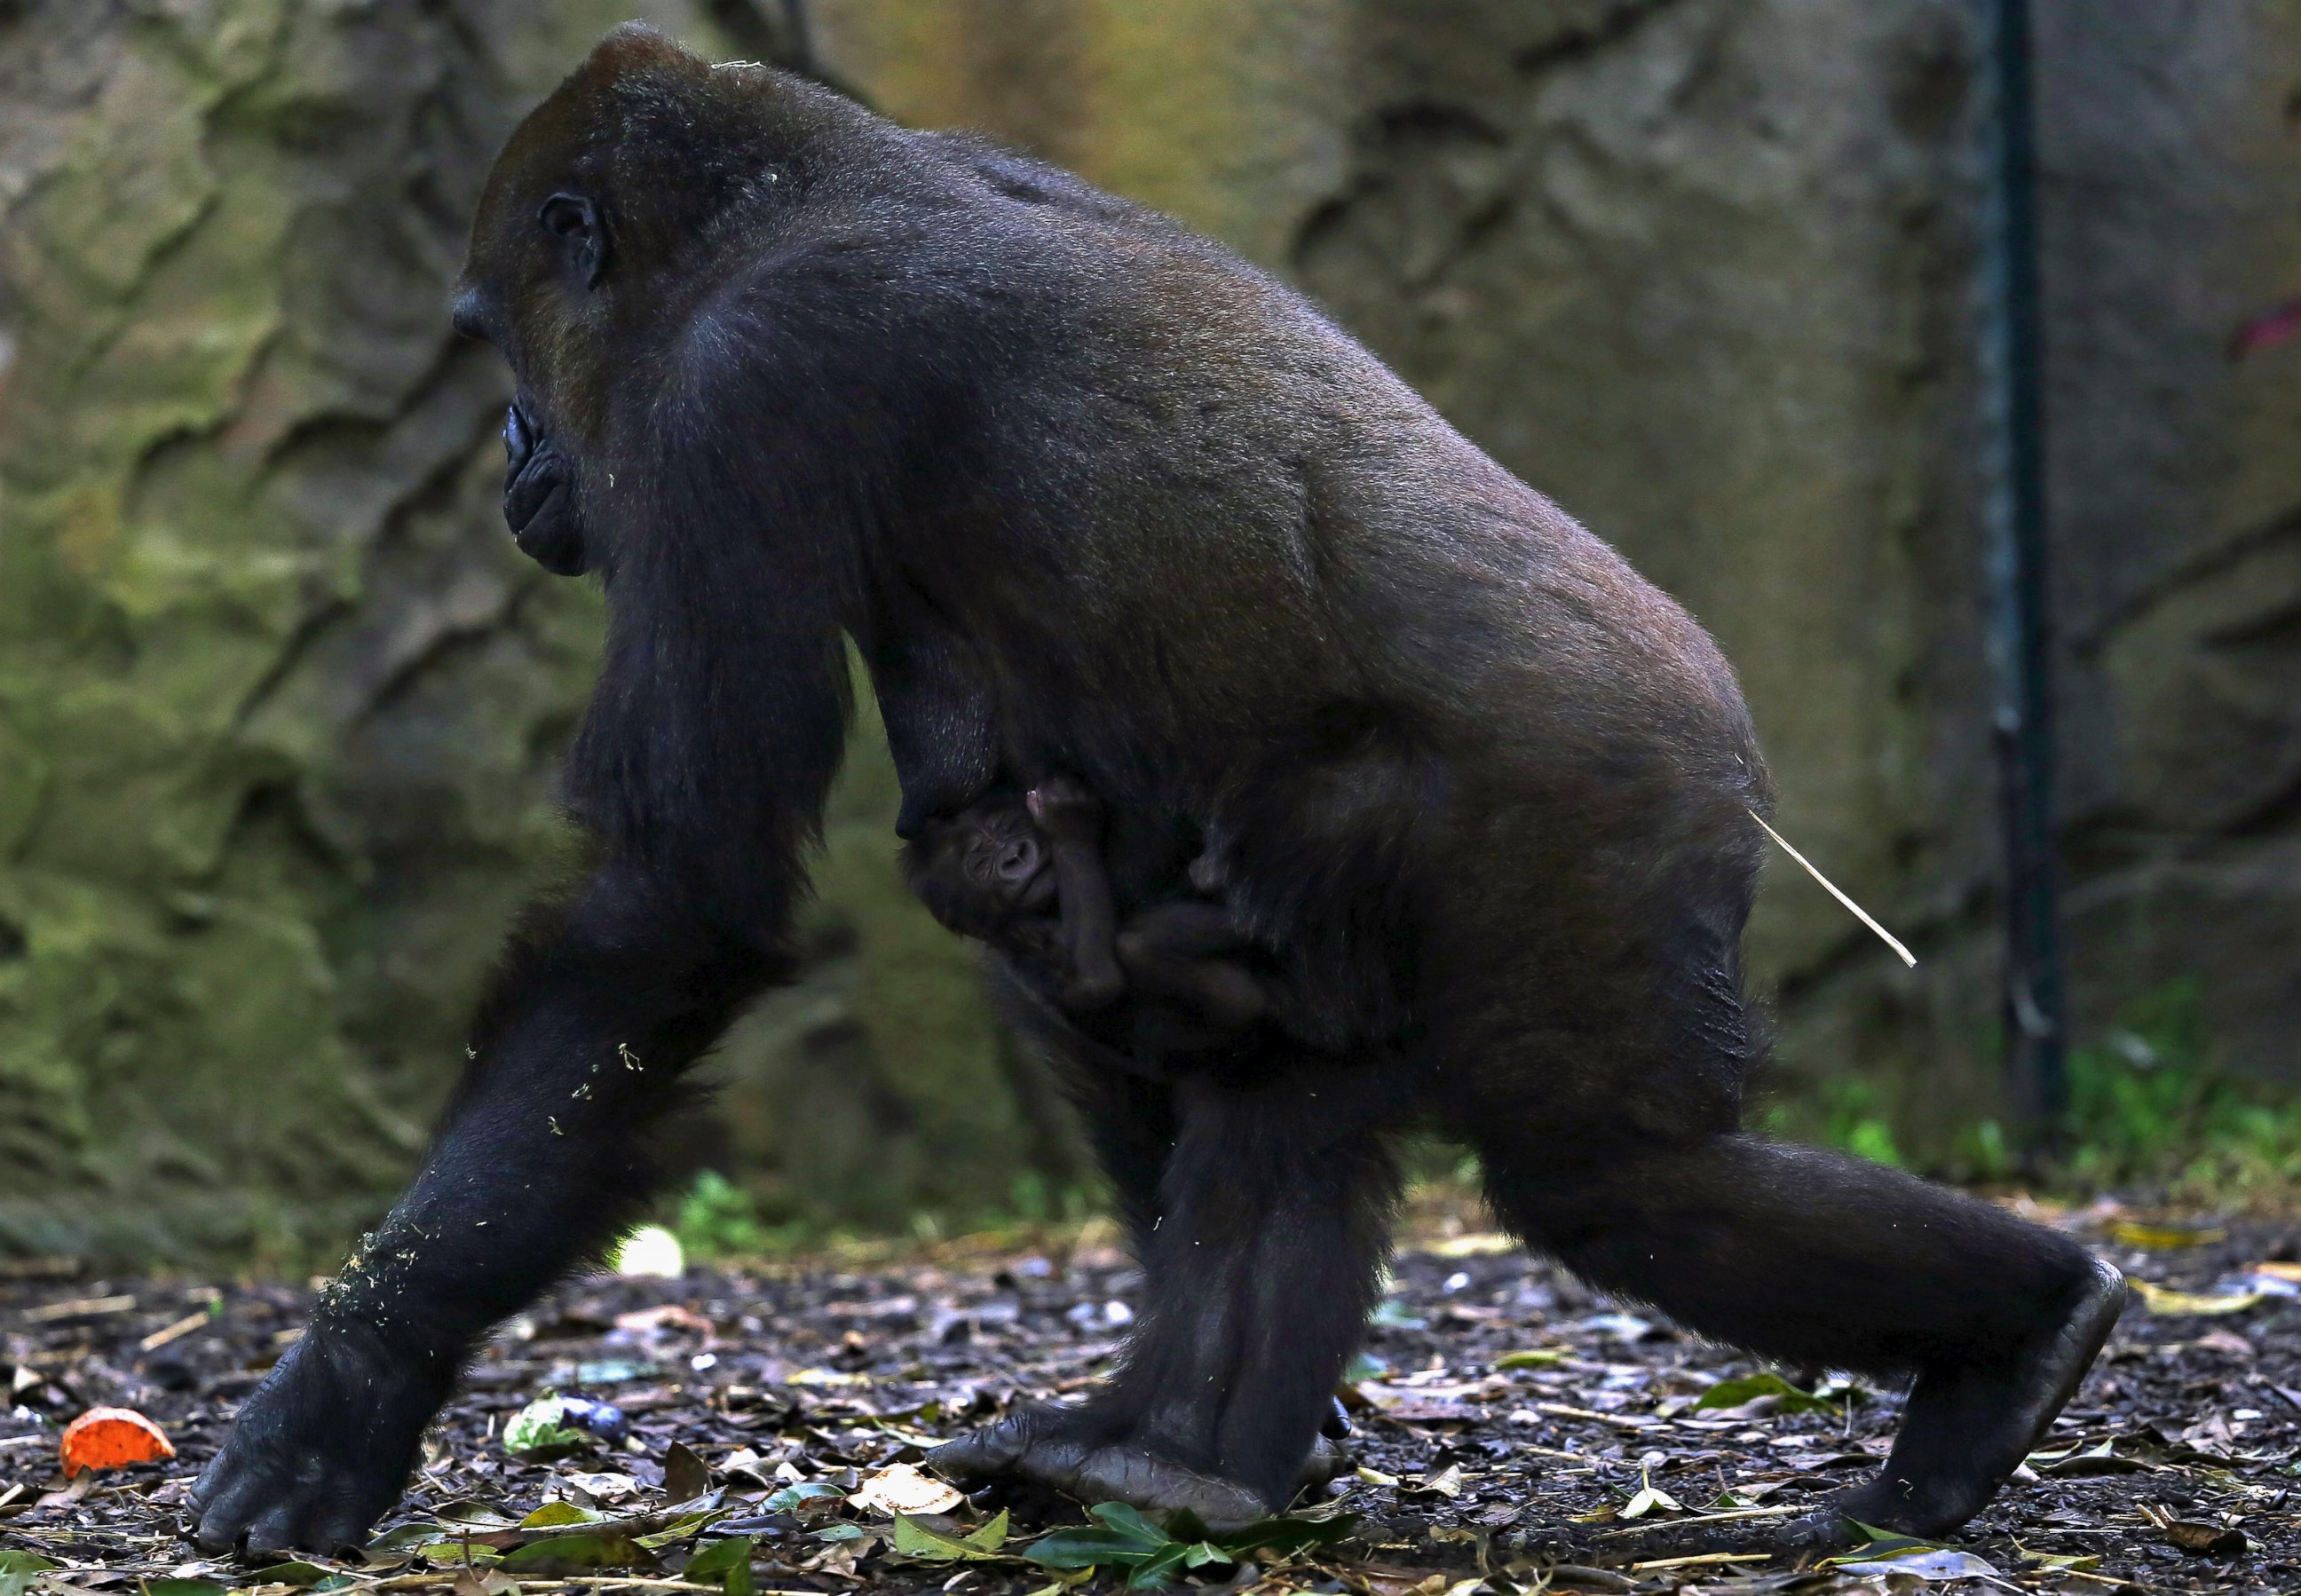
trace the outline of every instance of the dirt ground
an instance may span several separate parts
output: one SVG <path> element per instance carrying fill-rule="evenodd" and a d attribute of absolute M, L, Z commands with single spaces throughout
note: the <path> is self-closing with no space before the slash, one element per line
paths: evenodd
<path fill-rule="evenodd" d="M 46 1591 L 213 1596 L 217 1586 L 445 1591 L 472 1596 L 543 1590 L 1048 1592 L 1120 1588 L 1145 1552 L 1112 1552 L 1088 1575 L 1044 1532 L 1084 1522 L 1078 1506 L 985 1492 L 968 1502 L 904 1465 L 1020 1397 L 1069 1397 L 1089 1387 L 1117 1351 L 1139 1280 L 1101 1223 L 1019 1249 L 960 1242 L 905 1257 L 858 1253 L 771 1270 L 577 1282 L 512 1324 L 488 1349 L 435 1433 L 415 1482 L 363 1565 L 302 1562 L 261 1570 L 197 1558 L 180 1535 L 180 1503 L 244 1397 L 303 1323 L 307 1291 L 264 1284 L 45 1277 L 22 1265 L 0 1288 L 13 1409 L 0 1420 L 0 1596 Z M 1894 1428 L 1899 1399 L 1803 1370 L 1770 1370 L 1602 1299 L 1457 1213 L 1424 1216 L 1347 1389 L 1356 1470 L 1294 1511 L 1313 1520 L 1275 1547 L 1174 1549 L 1135 1577 L 1208 1587 L 1423 1596 L 1505 1596 L 1546 1589 L 1631 1592 L 2301 1591 L 2301 1224 L 2169 1225 L 2104 1206 L 2056 1217 L 2140 1282 L 2111 1349 L 2027 1469 L 1946 1551 L 1881 1543 L 1836 1566 L 1770 1547 L 1768 1530 L 1874 1466 Z M 173 1441 L 174 1460 L 61 1478 L 60 1426 L 98 1404 L 140 1409 Z M 612 1403 L 628 1433 L 557 1456 L 514 1458 L 520 1409 L 547 1391 Z"/>

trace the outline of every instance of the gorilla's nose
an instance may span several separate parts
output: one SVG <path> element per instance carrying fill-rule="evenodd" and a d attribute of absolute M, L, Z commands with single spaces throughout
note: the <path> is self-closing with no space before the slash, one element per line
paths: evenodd
<path fill-rule="evenodd" d="M 522 471 L 533 453 L 535 443 L 534 429 L 515 402 L 508 407 L 503 435 L 510 471 L 515 476 Z"/>

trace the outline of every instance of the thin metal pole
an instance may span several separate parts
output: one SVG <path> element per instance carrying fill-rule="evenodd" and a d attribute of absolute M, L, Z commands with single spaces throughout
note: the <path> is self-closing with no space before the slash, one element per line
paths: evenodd
<path fill-rule="evenodd" d="M 2041 321 L 2035 219 L 2035 113 L 2029 0 L 1979 0 L 1985 27 L 1986 234 L 1981 277 L 1983 371 L 1989 455 L 1985 500 L 1987 580 L 1994 681 L 1993 731 L 1998 761 L 2005 882 L 2004 1012 L 2013 1104 L 2031 1145 L 2052 1140 L 2068 1111 L 2066 1010 L 2058 910 L 2058 860 L 2054 814 L 2054 754 Z"/>

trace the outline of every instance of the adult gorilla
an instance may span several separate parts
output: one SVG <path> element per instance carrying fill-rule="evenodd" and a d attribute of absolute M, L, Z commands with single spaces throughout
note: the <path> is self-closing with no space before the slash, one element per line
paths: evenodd
<path fill-rule="evenodd" d="M 1042 1016 L 1063 1053 L 1146 1266 L 1148 1303 L 1125 1372 L 1084 1409 L 1023 1412 L 945 1455 L 958 1473 L 1015 1469 L 1074 1490 L 1236 1522 L 1288 1498 L 1372 1297 L 1395 1183 L 1385 1136 L 1409 1111 L 1448 1124 L 1478 1150 L 1497 1212 L 1534 1246 L 1705 1333 L 1789 1362 L 1915 1376 L 1904 1428 L 1882 1475 L 1840 1502 L 1863 1522 L 1932 1533 L 1962 1523 L 2012 1471 L 2083 1375 L 2116 1312 L 2121 1288 L 2072 1241 L 1875 1165 L 1745 1138 L 1737 1114 L 1753 1050 L 1737 952 L 1759 858 L 1760 763 L 1733 674 L 1702 629 L 1602 544 L 1481 454 L 1311 305 L 1220 247 L 1054 171 L 966 139 L 901 130 L 831 93 L 760 66 L 711 67 L 636 26 L 615 32 L 511 140 L 483 196 L 456 320 L 501 349 L 518 378 L 506 510 L 522 546 L 556 570 L 601 572 L 613 612 L 606 665 L 568 772 L 573 811 L 598 840 L 597 868 L 508 955 L 478 1025 L 472 1064 L 414 1185 L 335 1282 L 195 1492 L 203 1546 L 329 1547 L 356 1541 L 399 1490 L 424 1426 L 477 1337 L 615 1234 L 649 1187 L 641 1133 L 737 1007 L 786 970 L 788 921 L 844 724 L 842 632 L 872 663 L 915 828 L 1003 781 L 1072 773 L 1109 805 L 1111 870 L 1121 910 L 1183 895 L 1187 864 L 1209 846 L 1264 952 L 1311 1001 L 1209 1066 L 1130 1072 L 1124 1009 L 1099 1040 Z"/>

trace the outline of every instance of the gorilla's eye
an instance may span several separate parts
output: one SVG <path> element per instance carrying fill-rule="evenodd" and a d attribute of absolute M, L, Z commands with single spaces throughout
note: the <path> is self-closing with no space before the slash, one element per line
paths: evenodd
<path fill-rule="evenodd" d="M 539 212 L 539 223 L 552 238 L 562 260 L 577 274 L 587 288 L 595 283 L 606 263 L 607 238 L 595 205 L 587 197 L 562 193 L 549 197 Z"/>

